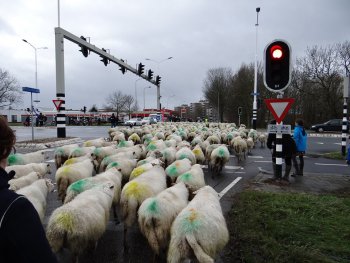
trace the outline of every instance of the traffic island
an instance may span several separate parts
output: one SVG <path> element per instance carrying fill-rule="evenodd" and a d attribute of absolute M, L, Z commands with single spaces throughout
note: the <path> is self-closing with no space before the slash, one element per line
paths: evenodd
<path fill-rule="evenodd" d="M 43 150 L 45 149 L 58 147 L 63 145 L 77 143 L 81 143 L 83 139 L 76 137 L 68 137 L 64 138 L 46 138 L 24 141 L 16 142 L 15 147 L 21 149 L 39 150 Z"/>

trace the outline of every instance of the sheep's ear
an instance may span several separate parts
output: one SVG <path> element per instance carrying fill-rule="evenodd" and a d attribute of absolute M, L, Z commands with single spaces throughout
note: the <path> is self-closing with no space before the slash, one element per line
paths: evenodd
<path fill-rule="evenodd" d="M 120 172 L 123 170 L 120 168 L 117 170 Z"/>

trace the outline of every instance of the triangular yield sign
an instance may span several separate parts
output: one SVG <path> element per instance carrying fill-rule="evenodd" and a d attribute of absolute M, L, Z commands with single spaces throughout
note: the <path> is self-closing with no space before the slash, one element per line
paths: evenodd
<path fill-rule="evenodd" d="M 60 108 L 60 107 L 63 102 L 62 100 L 52 100 L 57 110 L 58 112 Z"/>
<path fill-rule="evenodd" d="M 264 100 L 268 108 L 271 112 L 275 119 L 277 123 L 279 123 L 283 120 L 294 102 L 294 98 L 284 98 L 282 99 L 266 99 Z"/>

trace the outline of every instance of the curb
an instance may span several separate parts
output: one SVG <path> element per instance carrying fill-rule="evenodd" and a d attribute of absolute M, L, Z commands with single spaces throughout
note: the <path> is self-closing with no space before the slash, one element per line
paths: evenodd
<path fill-rule="evenodd" d="M 74 139 L 62 140 L 53 142 L 43 143 L 16 143 L 15 146 L 17 148 L 44 150 L 49 148 L 53 148 L 61 146 L 68 144 L 79 143 L 83 142 L 84 141 L 80 138 L 72 138 Z"/>

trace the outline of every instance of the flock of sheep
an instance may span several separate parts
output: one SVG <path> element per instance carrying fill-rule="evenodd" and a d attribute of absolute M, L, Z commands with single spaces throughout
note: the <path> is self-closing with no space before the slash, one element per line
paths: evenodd
<path fill-rule="evenodd" d="M 166 257 L 168 262 L 181 262 L 186 259 L 196 258 L 198 262 L 214 262 L 215 257 L 228 241 L 229 235 L 220 204 L 218 193 L 211 187 L 206 185 L 202 165 L 206 164 L 214 177 L 218 174 L 229 160 L 230 152 L 234 152 L 239 163 L 258 142 L 265 148 L 266 135 L 253 130 L 247 130 L 243 124 L 238 128 L 233 124 L 211 124 L 207 127 L 199 123 L 159 123 L 135 128 L 120 127 L 108 129 L 109 139 L 100 138 L 83 142 L 82 146 L 75 144 L 60 147 L 55 150 L 55 163 L 56 167 L 55 184 L 44 176 L 50 172 L 50 165 L 45 163 L 45 152 L 41 151 L 25 154 L 14 154 L 9 156 L 7 171 L 16 170 L 16 177 L 9 181 L 10 188 L 18 193 L 26 196 L 33 204 L 43 221 L 45 214 L 47 194 L 57 187 L 58 198 L 62 201 L 62 206 L 55 209 L 49 218 L 46 230 L 47 238 L 54 252 L 58 253 L 64 248 L 69 249 L 75 262 L 82 253 L 96 247 L 98 241 L 106 230 L 112 209 L 115 222 L 123 221 L 124 231 L 124 251 L 128 252 L 127 230 L 137 223 L 141 232 L 146 238 L 156 257 Z"/>

